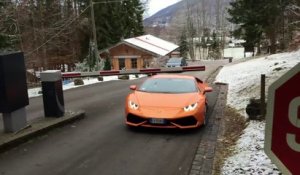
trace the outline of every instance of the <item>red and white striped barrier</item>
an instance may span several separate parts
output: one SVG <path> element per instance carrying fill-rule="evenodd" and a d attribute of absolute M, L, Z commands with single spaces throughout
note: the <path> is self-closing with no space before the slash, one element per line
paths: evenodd
<path fill-rule="evenodd" d="M 205 66 L 188 66 L 184 67 L 172 67 L 156 68 L 142 69 L 122 70 L 113 70 L 105 71 L 85 72 L 66 72 L 62 73 L 62 78 L 71 78 L 84 77 L 103 76 L 121 75 L 136 74 L 147 74 L 166 73 L 176 73 L 192 71 L 205 71 Z"/>

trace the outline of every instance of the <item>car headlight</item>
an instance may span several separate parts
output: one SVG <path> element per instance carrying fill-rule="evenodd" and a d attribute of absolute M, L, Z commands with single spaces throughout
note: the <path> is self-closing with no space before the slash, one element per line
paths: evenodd
<path fill-rule="evenodd" d="M 194 103 L 194 104 L 189 105 L 185 107 L 184 106 L 184 111 L 187 112 L 192 111 L 196 109 L 198 105 L 198 103 Z"/>
<path fill-rule="evenodd" d="M 132 109 L 137 110 L 139 107 L 140 106 L 132 101 L 129 101 L 129 107 Z"/>

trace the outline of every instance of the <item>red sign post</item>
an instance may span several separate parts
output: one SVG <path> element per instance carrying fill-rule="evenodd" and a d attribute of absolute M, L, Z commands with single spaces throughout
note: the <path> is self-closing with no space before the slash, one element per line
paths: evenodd
<path fill-rule="evenodd" d="M 299 63 L 270 86 L 268 93 L 267 115 L 266 120 L 265 150 L 266 153 L 272 161 L 284 174 L 291 174 L 296 175 L 300 174 L 300 63 Z"/>

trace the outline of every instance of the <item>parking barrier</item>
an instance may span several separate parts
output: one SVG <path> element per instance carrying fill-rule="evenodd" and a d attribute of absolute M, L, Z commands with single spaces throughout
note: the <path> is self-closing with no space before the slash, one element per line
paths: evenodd
<path fill-rule="evenodd" d="M 137 74 L 147 74 L 166 73 L 178 73 L 192 71 L 205 71 L 205 66 L 187 66 L 183 67 L 174 67 L 154 68 L 142 69 L 122 70 L 114 70 L 104 71 L 84 72 L 66 72 L 62 73 L 62 78 L 70 78 L 87 77 L 106 76 L 120 75 Z"/>

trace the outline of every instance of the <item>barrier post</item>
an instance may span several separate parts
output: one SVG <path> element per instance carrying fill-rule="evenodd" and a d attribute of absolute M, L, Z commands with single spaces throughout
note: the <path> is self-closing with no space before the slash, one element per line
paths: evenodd
<path fill-rule="evenodd" d="M 29 105 L 29 100 L 28 95 L 26 79 L 26 71 L 23 53 L 19 52 L 11 53 L 0 54 L 0 113 L 3 113 L 3 118 L 4 132 L 15 132 L 21 129 L 26 127 L 27 123 L 25 106 Z"/>
<path fill-rule="evenodd" d="M 64 105 L 64 101 L 62 85 L 62 78 L 61 71 L 57 70 L 49 70 L 41 73 L 42 88 L 43 96 L 43 100 L 45 117 L 62 117 L 64 114 L 65 110 Z"/>

